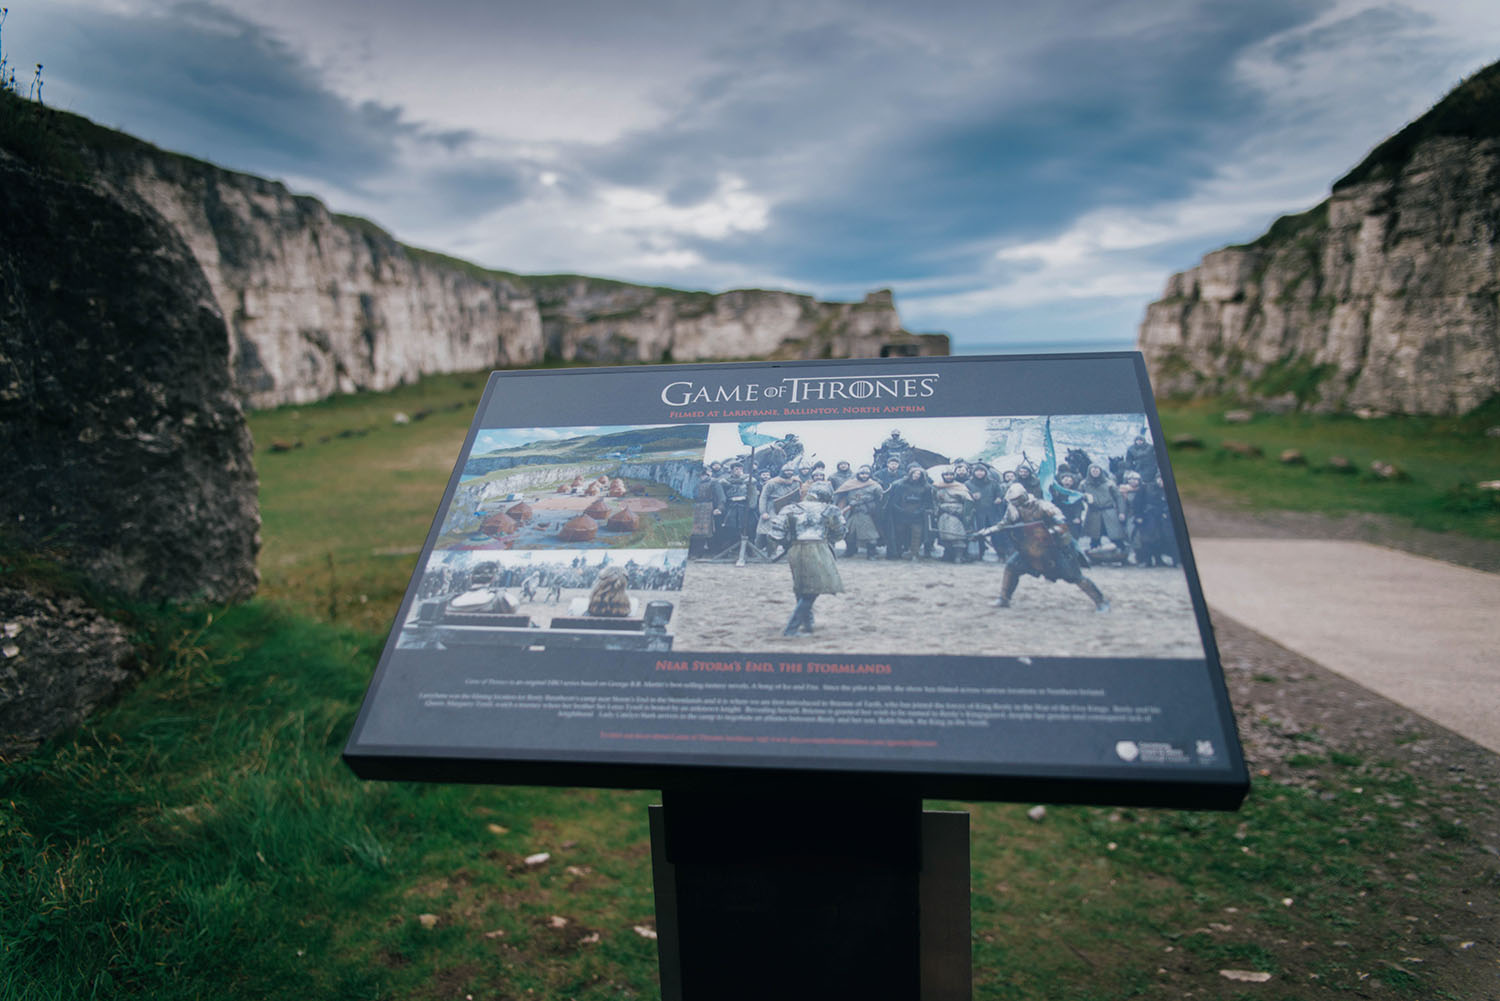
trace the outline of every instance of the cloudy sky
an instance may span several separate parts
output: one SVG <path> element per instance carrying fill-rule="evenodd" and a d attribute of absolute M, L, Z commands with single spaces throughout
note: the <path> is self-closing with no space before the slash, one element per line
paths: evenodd
<path fill-rule="evenodd" d="M 950 331 L 959 351 L 1066 345 L 1125 346 L 1167 276 L 1214 247 L 1255 237 L 1276 215 L 1309 207 L 1372 147 L 1500 53 L 1500 5 L 1490 0 L 1234 2 L 1063 0 L 1049 4 L 739 0 L 735 3 L 596 0 L 269 0 L 231 6 L 204 0 L 11 0 L 2 42 L 14 64 L 44 63 L 45 101 L 182 152 L 278 179 L 343 211 L 371 217 L 405 241 L 499 268 L 532 273 L 572 271 L 689 288 L 776 287 L 847 299 L 890 286 L 909 329 Z"/>

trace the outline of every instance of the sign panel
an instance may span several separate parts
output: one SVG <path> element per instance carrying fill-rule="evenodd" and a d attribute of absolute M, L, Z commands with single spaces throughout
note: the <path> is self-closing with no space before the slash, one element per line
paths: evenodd
<path fill-rule="evenodd" d="M 1134 353 L 651 367 L 493 374 L 344 755 L 362 777 L 652 787 L 733 781 L 872 780 L 896 782 L 927 796 L 1235 807 L 1249 784 L 1142 359 Z"/>

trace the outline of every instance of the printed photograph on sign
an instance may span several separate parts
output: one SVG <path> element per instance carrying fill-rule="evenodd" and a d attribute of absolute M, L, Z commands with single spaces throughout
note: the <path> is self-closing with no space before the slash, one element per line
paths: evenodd
<path fill-rule="evenodd" d="M 665 651 L 673 648 L 672 619 L 684 581 L 686 550 L 634 550 L 580 549 L 540 551 L 435 550 L 418 580 L 416 599 L 402 625 L 398 648 L 438 650 L 485 646 L 533 649 L 584 647 Z"/>
<path fill-rule="evenodd" d="M 1010 656 L 1202 658 L 1203 650 L 1153 445 L 1143 414 L 1063 415 L 810 421 L 710 425 L 695 506 L 689 568 L 678 617 L 677 648 L 682 650 Z"/>
<path fill-rule="evenodd" d="M 482 429 L 464 460 L 458 488 L 445 515 L 437 548 L 450 551 L 486 551 L 569 549 L 685 549 L 692 529 L 692 498 L 703 459 L 707 424 L 654 426 Z"/>

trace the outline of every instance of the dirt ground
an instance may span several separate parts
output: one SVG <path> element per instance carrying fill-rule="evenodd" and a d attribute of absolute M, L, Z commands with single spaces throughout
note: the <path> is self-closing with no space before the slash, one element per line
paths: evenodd
<path fill-rule="evenodd" d="M 1394 960 L 1422 974 L 1417 997 L 1500 1000 L 1500 757 L 1406 708 L 1376 694 L 1224 616 L 1213 615 L 1215 633 L 1248 765 L 1257 781 L 1289 786 L 1312 786 L 1337 765 L 1297 766 L 1310 749 L 1341 753 L 1405 770 L 1431 793 L 1408 802 L 1414 823 L 1430 814 L 1461 823 L 1467 834 L 1440 846 L 1457 861 L 1420 886 L 1429 904 L 1392 912 L 1389 921 L 1406 926 L 1413 948 Z M 1343 519 L 1297 512 L 1254 513 L 1189 504 L 1186 513 L 1192 535 L 1246 538 L 1356 538 L 1493 572 L 1500 567 L 1500 546 L 1486 541 L 1422 531 L 1369 515 Z M 1196 988 L 1198 996 L 1214 997 L 1222 988 L 1209 973 L 1172 969 L 1162 980 L 1179 997 Z M 1305 955 L 1338 946 L 1332 929 L 1327 941 L 1301 943 Z M 1396 996 L 1399 992 L 1372 982 L 1362 997 Z M 1267 942 L 1272 951 L 1289 956 L 1287 944 Z M 1397 873 L 1404 860 L 1392 856 L 1385 864 Z M 1305 996 L 1323 996 L 1309 986 Z"/>
<path fill-rule="evenodd" d="M 1224 617 L 1214 616 L 1215 632 L 1247 762 L 1256 783 L 1316 788 L 1341 766 L 1329 760 L 1308 768 L 1308 753 L 1350 755 L 1373 766 L 1407 771 L 1429 793 L 1406 802 L 1411 828 L 1439 817 L 1464 834 L 1425 846 L 1454 860 L 1439 869 L 1395 854 L 1372 860 L 1372 876 L 1382 867 L 1411 892 L 1410 899 L 1389 901 L 1389 911 L 1365 919 L 1389 923 L 1411 944 L 1388 961 L 1419 976 L 1414 994 L 1383 987 L 1372 979 L 1357 998 L 1414 997 L 1492 1001 L 1500 998 L 1500 769 L 1499 756 Z M 1343 930 L 1330 928 L 1326 937 L 1295 943 L 1272 939 L 1261 944 L 1288 969 L 1283 981 L 1302 978 L 1298 970 L 1348 945 L 1339 940 L 1376 930 L 1363 926 Z M 1189 968 L 1184 958 L 1165 968 L 1163 996 L 1231 997 L 1210 969 Z M 1420 867 L 1426 873 L 1419 885 L 1398 874 Z M 1303 994 L 1275 996 L 1327 997 L 1304 979 Z"/>
<path fill-rule="evenodd" d="M 650 497 L 612 497 L 580 496 L 553 493 L 526 497 L 525 501 L 537 512 L 567 512 L 569 517 L 586 509 L 601 499 L 614 511 L 627 508 L 641 514 L 664 510 L 669 506 L 666 500 Z M 500 505 L 495 510 L 504 510 L 508 505 Z"/>
<path fill-rule="evenodd" d="M 491 538 L 465 531 L 448 530 L 438 539 L 437 548 L 450 550 L 517 549 L 553 549 L 570 545 L 559 541 L 557 534 L 565 522 L 601 500 L 613 513 L 627 508 L 641 517 L 641 527 L 631 533 L 607 528 L 603 517 L 599 519 L 599 534 L 596 540 L 579 544 L 584 548 L 601 548 L 605 546 L 624 548 L 636 546 L 655 520 L 663 518 L 687 518 L 691 516 L 691 502 L 660 497 L 638 492 L 623 496 L 561 494 L 549 491 L 524 493 L 521 501 L 492 501 L 485 505 L 484 516 L 502 513 L 522 501 L 533 509 L 534 518 L 520 524 L 514 533 Z M 681 539 L 674 544 L 678 547 L 686 547 L 688 529 L 684 526 Z"/>
<path fill-rule="evenodd" d="M 1087 571 L 1113 605 L 1110 613 L 1095 613 L 1091 600 L 1074 585 L 1023 576 L 1009 609 L 996 609 L 989 604 L 999 593 L 1002 572 L 999 563 L 951 564 L 937 560 L 899 561 L 839 559 L 845 593 L 820 597 L 815 606 L 816 627 L 814 635 L 785 638 L 780 635 L 795 603 L 789 569 L 784 561 L 768 564 L 689 563 L 681 599 L 672 624 L 676 649 L 718 652 L 765 651 L 890 654 L 933 654 L 940 643 L 951 651 L 952 637 L 960 637 L 965 650 L 983 656 L 1197 657 L 1203 655 L 1183 573 L 1175 568 L 1097 567 Z"/>

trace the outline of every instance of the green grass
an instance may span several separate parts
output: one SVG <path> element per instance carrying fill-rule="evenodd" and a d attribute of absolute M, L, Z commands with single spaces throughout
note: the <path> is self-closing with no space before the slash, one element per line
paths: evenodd
<path fill-rule="evenodd" d="M 250 415 L 260 478 L 263 546 L 259 562 L 263 593 L 307 614 L 377 632 L 387 629 L 415 566 L 418 551 L 430 527 L 485 384 L 484 374 L 432 377 L 387 393 L 340 396 L 313 405 L 281 408 Z M 431 414 L 404 426 L 392 422 L 398 412 L 413 416 L 426 411 Z M 286 452 L 271 452 L 272 442 L 302 446 Z"/>
<path fill-rule="evenodd" d="M 1290 509 L 1338 515 L 1365 512 L 1391 516 L 1425 529 L 1461 533 L 1481 538 L 1500 539 L 1500 492 L 1478 490 L 1476 483 L 1500 478 L 1500 438 L 1486 437 L 1484 429 L 1500 423 L 1500 399 L 1466 416 L 1454 418 L 1390 417 L 1362 420 L 1351 415 L 1258 415 L 1248 424 L 1226 424 L 1222 414 L 1234 405 L 1221 400 L 1162 401 L 1158 406 L 1166 436 L 1191 434 L 1203 441 L 1204 449 L 1172 448 L 1170 458 L 1182 494 L 1189 498 L 1240 504 L 1256 509 Z M 1390 481 L 1377 479 L 1369 472 L 1372 461 L 1392 462 L 1410 478 Z M 1226 439 L 1260 446 L 1264 458 L 1242 458 L 1220 448 Z M 1342 475 L 1329 470 L 1328 459 L 1340 455 L 1352 461 L 1356 474 Z M 1307 465 L 1284 465 L 1277 458 L 1287 448 L 1303 452 Z M 1310 373 L 1289 373 L 1293 381 Z"/>
<path fill-rule="evenodd" d="M 114 709 L 0 775 L 0 995 L 18 999 L 110 997 L 321 998 L 424 997 L 441 981 L 484 997 L 535 990 L 539 996 L 614 997 L 654 993 L 655 949 L 631 927 L 652 922 L 641 794 L 364 783 L 355 779 L 337 759 L 377 652 L 377 638 L 288 616 L 260 602 L 214 616 L 162 616 L 151 621 L 153 676 Z M 579 926 L 601 931 L 597 947 L 566 946 Z M 551 851 L 553 862 L 531 870 L 521 860 L 535 851 Z M 571 917 L 566 935 L 545 925 L 552 913 Z M 436 928 L 423 928 L 418 915 L 438 914 Z"/>
<path fill-rule="evenodd" d="M 218 613 L 134 612 L 152 676 L 115 707 L 0 774 L 0 998 L 20 999 L 146 996 L 165 999 L 514 997 L 646 998 L 655 994 L 656 947 L 633 928 L 653 924 L 645 809 L 655 794 L 360 782 L 337 759 L 379 647 L 376 636 L 299 618 L 261 601 Z M 1413 947 L 1401 915 L 1432 906 L 1462 823 L 1403 806 L 1433 792 L 1382 766 L 1350 765 L 1312 773 L 1305 789 L 1262 781 L 1239 815 L 1053 807 L 1038 825 L 1018 806 L 972 805 L 974 942 L 978 997 L 1130 998 L 1232 967 L 1273 971 L 1284 984 L 1306 984 L 1316 971 L 1322 991 L 1352 990 L 1382 956 L 1409 954 Z M 1307 951 L 1298 941 L 1353 941 L 1348 952 Z M 553 857 L 530 869 L 522 859 L 543 850 Z"/>
<path fill-rule="evenodd" d="M 59 127 L 59 121 L 50 110 L 0 87 L 0 148 L 37 167 L 54 172 L 70 180 L 83 180 L 86 174 L 82 161 L 66 130 Z"/>

